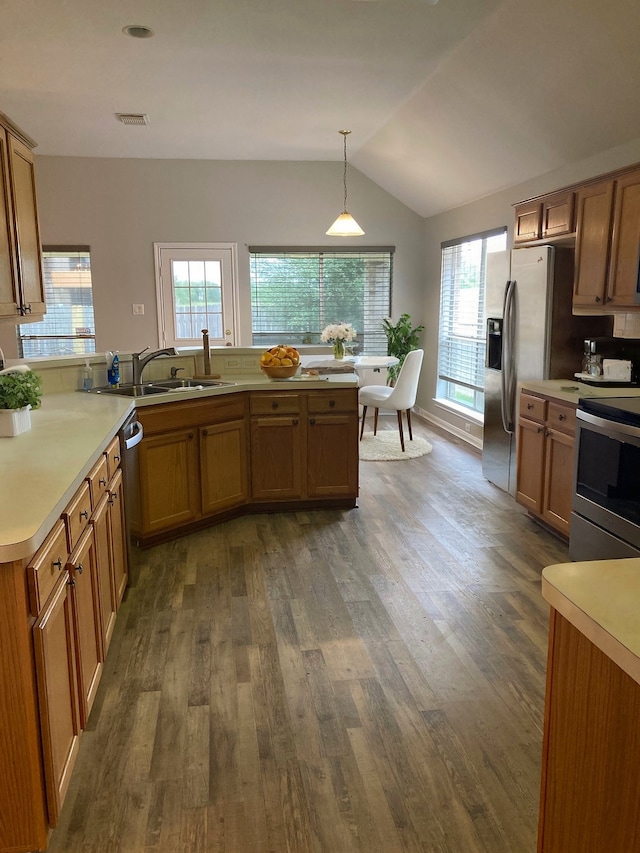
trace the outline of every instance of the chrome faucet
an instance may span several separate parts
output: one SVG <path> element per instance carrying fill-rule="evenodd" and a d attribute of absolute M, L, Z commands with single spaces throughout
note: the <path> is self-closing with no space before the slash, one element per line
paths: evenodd
<path fill-rule="evenodd" d="M 133 385 L 139 385 L 142 381 L 142 372 L 147 363 L 156 358 L 163 355 L 170 356 L 177 356 L 178 353 L 175 347 L 169 347 L 151 352 L 143 358 L 140 357 L 150 348 L 148 346 L 138 353 L 132 353 Z"/>

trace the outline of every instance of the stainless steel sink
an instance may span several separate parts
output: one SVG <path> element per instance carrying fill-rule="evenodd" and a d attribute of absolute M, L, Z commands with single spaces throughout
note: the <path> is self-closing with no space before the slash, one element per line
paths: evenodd
<path fill-rule="evenodd" d="M 236 383 L 218 380 L 182 379 L 176 379 L 162 380 L 151 383 L 153 387 L 162 388 L 166 390 L 201 389 L 212 387 L 227 386 L 235 385 Z"/>
<path fill-rule="evenodd" d="M 165 393 L 170 389 L 149 384 L 135 385 L 127 384 L 116 386 L 111 386 L 95 387 L 90 389 L 89 393 L 107 394 L 113 394 L 134 397 L 140 397 L 153 394 Z"/>

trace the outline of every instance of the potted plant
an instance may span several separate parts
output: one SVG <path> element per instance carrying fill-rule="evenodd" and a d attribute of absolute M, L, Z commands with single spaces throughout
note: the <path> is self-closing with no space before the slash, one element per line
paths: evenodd
<path fill-rule="evenodd" d="M 397 378 L 406 355 L 417 347 L 419 340 L 419 334 L 426 328 L 422 325 L 413 327 L 409 313 L 403 313 L 395 325 L 389 317 L 382 321 L 387 341 L 387 355 L 397 357 L 399 361 L 398 365 L 388 368 L 388 384 L 393 385 Z"/>
<path fill-rule="evenodd" d="M 39 407 L 41 403 L 40 398 L 42 394 L 41 380 L 38 374 L 29 369 L 20 369 L 14 368 L 0 374 L 0 436 L 7 437 L 17 435 L 31 428 L 30 410 Z"/>

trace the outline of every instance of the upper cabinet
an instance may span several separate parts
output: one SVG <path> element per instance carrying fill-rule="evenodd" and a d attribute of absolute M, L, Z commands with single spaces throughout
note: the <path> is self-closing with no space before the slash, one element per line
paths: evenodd
<path fill-rule="evenodd" d="M 526 202 L 516 205 L 515 210 L 514 244 L 518 244 L 542 239 L 547 240 L 553 237 L 559 237 L 572 234 L 575 228 L 574 215 L 574 205 L 575 193 L 571 191 L 560 191 L 536 200 Z"/>
<path fill-rule="evenodd" d="M 606 311 L 640 309 L 638 285 L 640 246 L 640 168 L 616 178 L 586 187 L 578 193 L 578 208 L 574 297 L 574 308 L 601 308 Z"/>
<path fill-rule="evenodd" d="M 41 258 L 41 245 L 37 212 L 34 167 L 32 148 L 36 145 L 0 112 L 0 318 L 13 318 L 20 322 L 38 319 L 45 313 L 44 289 Z"/>

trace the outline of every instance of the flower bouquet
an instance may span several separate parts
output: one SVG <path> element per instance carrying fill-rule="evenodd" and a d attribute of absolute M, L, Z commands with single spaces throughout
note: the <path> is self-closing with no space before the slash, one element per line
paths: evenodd
<path fill-rule="evenodd" d="M 335 359 L 340 360 L 344 357 L 345 348 L 345 344 L 354 340 L 357 334 L 354 328 L 349 323 L 340 323 L 336 324 L 331 324 L 325 327 L 321 334 L 321 342 L 330 343 L 333 345 L 333 354 Z"/>

